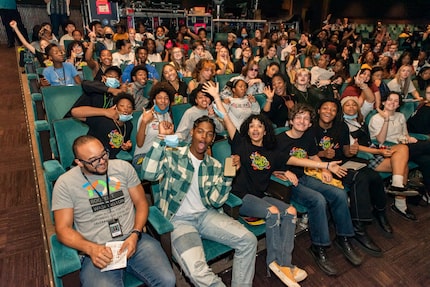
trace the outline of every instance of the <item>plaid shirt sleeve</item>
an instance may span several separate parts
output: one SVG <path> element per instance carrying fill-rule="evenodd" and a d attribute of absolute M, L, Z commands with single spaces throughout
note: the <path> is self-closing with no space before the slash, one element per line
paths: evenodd
<path fill-rule="evenodd" d="M 216 160 L 206 155 L 204 163 L 200 166 L 199 175 L 199 180 L 200 192 L 203 196 L 202 197 L 203 204 L 207 207 L 220 208 L 224 204 L 228 197 L 231 189 L 232 178 L 228 178 L 223 176 L 223 172 L 222 165 Z"/>

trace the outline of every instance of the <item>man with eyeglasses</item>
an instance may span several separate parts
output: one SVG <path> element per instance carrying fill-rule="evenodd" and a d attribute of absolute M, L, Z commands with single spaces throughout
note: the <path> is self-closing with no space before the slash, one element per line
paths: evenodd
<path fill-rule="evenodd" d="M 87 135 L 78 137 L 73 144 L 76 166 L 58 178 L 54 187 L 52 202 L 52 209 L 54 213 L 56 233 L 59 241 L 65 245 L 78 250 L 83 256 L 81 263 L 80 278 L 81 286 L 123 286 L 123 271 L 131 272 L 148 286 L 175 286 L 175 276 L 166 255 L 158 242 L 143 231 L 148 215 L 148 205 L 142 185 L 133 167 L 127 162 L 120 160 L 108 160 L 109 154 L 100 141 L 93 137 Z M 103 271 L 115 258 L 126 253 L 127 263 L 125 268 Z M 114 251 L 108 246 L 110 241 L 119 241 L 121 245 L 119 251 Z"/>

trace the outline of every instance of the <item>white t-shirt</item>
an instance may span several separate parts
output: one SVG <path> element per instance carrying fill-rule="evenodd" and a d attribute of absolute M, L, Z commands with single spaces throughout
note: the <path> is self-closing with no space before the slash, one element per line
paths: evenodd
<path fill-rule="evenodd" d="M 397 112 L 392 116 L 390 116 L 388 126 L 387 135 L 385 140 L 394 143 L 399 143 L 399 138 L 401 138 L 408 134 L 406 120 L 402 113 Z M 376 114 L 370 119 L 369 126 L 369 131 L 371 139 L 376 139 L 376 137 L 380 132 L 384 123 L 384 118 L 380 114 Z"/>
<path fill-rule="evenodd" d="M 135 56 L 133 52 L 132 52 L 125 54 L 121 54 L 118 52 L 116 52 L 112 54 L 112 65 L 115 66 L 120 67 L 121 69 L 121 65 L 125 65 L 133 64 L 135 59 Z"/>
<path fill-rule="evenodd" d="M 203 204 L 201 200 L 201 195 L 200 195 L 198 179 L 199 168 L 202 161 L 198 159 L 190 152 L 189 154 L 194 168 L 194 172 L 189 189 L 187 193 L 183 199 L 183 201 L 181 205 L 176 213 L 176 216 L 183 216 L 203 212 L 207 210 Z"/>
<path fill-rule="evenodd" d="M 169 113 L 162 115 L 155 113 L 155 115 L 153 121 L 147 124 L 145 132 L 145 138 L 144 143 L 141 148 L 136 145 L 134 155 L 145 154 L 150 150 L 154 141 L 158 136 L 159 132 L 159 125 L 160 121 L 165 121 L 172 122 L 172 120 L 169 114 Z M 139 130 L 141 125 L 141 121 L 143 116 L 143 113 L 138 120 L 137 130 Z M 146 112 L 150 112 L 152 111 L 148 111 Z"/>

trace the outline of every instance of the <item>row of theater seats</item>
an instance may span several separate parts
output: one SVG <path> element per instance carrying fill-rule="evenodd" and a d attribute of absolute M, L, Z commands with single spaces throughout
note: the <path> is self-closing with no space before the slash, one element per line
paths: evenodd
<path fill-rule="evenodd" d="M 38 87 L 38 68 L 33 65 L 34 61 L 27 60 L 26 67 L 27 77 L 32 99 L 34 116 L 35 136 L 43 170 L 47 201 L 44 205 L 50 209 L 51 205 L 52 192 L 55 181 L 62 174 L 72 165 L 74 158 L 72 151 L 72 144 L 75 138 L 88 132 L 88 126 L 76 119 L 64 117 L 82 93 L 81 85 L 54 87 Z M 59 287 L 63 286 L 63 281 L 78 280 L 76 273 L 80 268 L 80 261 L 77 251 L 65 246 L 58 241 L 54 233 L 50 238 L 50 255 L 52 266 L 55 286 Z M 149 215 L 147 228 L 152 235 L 160 241 L 169 258 L 173 259 L 170 244 L 170 233 L 173 227 L 155 206 L 151 206 Z M 252 226 L 245 223 L 239 216 L 238 210 L 242 200 L 231 194 L 224 207 L 225 212 L 235 218 L 241 220 L 259 239 L 265 235 L 265 225 Z M 208 240 L 203 240 L 206 258 L 211 263 L 234 252 L 230 247 Z M 220 162 L 224 162 L 225 157 L 230 155 L 231 150 L 227 140 L 222 140 L 215 143 L 213 147 L 213 154 Z M 192 105 L 186 104 L 172 106 L 172 115 L 174 119 L 175 126 L 177 126 L 183 114 Z M 127 273 L 124 279 L 125 286 L 139 286 L 143 284 L 132 275 Z M 133 125 L 137 128 L 137 123 L 142 111 L 136 111 L 133 115 Z M 217 80 L 221 82 L 220 86 L 224 85 L 234 74 L 227 77 L 218 77 Z M 256 95 L 260 105 L 264 105 L 265 95 Z M 158 183 L 151 183 L 152 192 L 158 192 Z M 130 136 L 135 146 L 136 129 L 135 128 Z M 125 153 L 124 160 L 131 160 L 131 154 Z M 52 224 L 55 224 L 53 214 L 50 212 Z M 148 91 L 153 83 L 149 82 Z"/>
<path fill-rule="evenodd" d="M 82 93 L 82 86 L 45 87 L 39 90 L 36 73 L 28 73 L 27 76 L 33 102 L 33 111 L 35 115 L 35 135 L 43 168 L 43 173 L 46 189 L 47 201 L 46 205 L 49 209 L 53 186 L 57 178 L 67 170 L 73 162 L 72 144 L 75 138 L 88 132 L 88 126 L 76 119 L 64 117 Z M 53 234 L 50 238 L 50 253 L 56 287 L 63 286 L 62 278 L 66 278 L 80 269 L 80 263 L 77 251 L 61 244 Z M 169 258 L 173 259 L 170 244 L 170 233 L 173 227 L 155 206 L 151 206 L 148 221 L 148 229 L 154 237 L 160 241 Z M 224 207 L 225 212 L 239 220 L 246 226 L 259 238 L 265 237 L 265 225 L 253 226 L 248 224 L 240 218 L 238 210 L 241 203 L 240 199 L 231 194 Z M 233 252 L 230 247 L 208 240 L 203 240 L 206 258 L 210 262 L 215 262 Z M 228 141 L 226 139 L 215 142 L 212 149 L 213 156 L 223 163 L 225 158 L 229 156 L 231 151 Z M 178 125 L 183 114 L 192 105 L 188 104 L 172 105 L 172 115 L 175 127 Z M 129 273 L 125 278 L 125 286 L 138 286 L 143 284 Z M 221 87 L 234 75 L 216 77 Z M 264 94 L 260 94 L 255 96 L 261 107 L 265 105 L 266 98 Z M 137 122 L 142 112 L 137 110 L 133 115 L 133 126 L 137 127 Z M 300 213 L 307 212 L 305 208 L 293 203 Z M 135 128 L 130 136 L 135 147 L 136 128 Z M 131 154 L 125 153 L 121 157 L 126 160 L 131 160 L 132 149 Z M 157 193 L 158 187 L 157 183 L 151 183 L 152 191 Z M 273 177 L 272 179 L 288 186 L 290 182 L 284 182 Z M 276 129 L 278 133 L 287 130 L 286 126 Z M 33 71 L 29 64 L 25 71 Z M 148 82 L 148 92 L 153 82 Z M 54 225 L 54 221 L 51 212 L 51 220 Z M 407 112 L 413 113 L 414 108 L 409 107 L 412 111 Z"/>

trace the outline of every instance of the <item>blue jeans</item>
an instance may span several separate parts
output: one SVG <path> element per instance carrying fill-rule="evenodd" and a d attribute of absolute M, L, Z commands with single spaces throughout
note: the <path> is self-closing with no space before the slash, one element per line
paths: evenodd
<path fill-rule="evenodd" d="M 149 286 L 175 286 L 176 279 L 169 261 L 161 246 L 158 241 L 157 241 L 146 233 L 142 233 L 142 237 L 137 244 L 136 252 L 132 257 L 128 258 L 126 270 L 135 276 Z M 85 256 L 82 260 L 82 265 L 80 273 L 80 280 L 83 287 L 98 286 L 106 287 L 110 286 L 114 287 L 123 286 L 124 269 L 101 272 L 100 269 L 94 266 L 89 256 Z"/>
<path fill-rule="evenodd" d="M 350 213 L 348 207 L 348 194 L 342 189 L 323 183 L 319 180 L 309 176 L 304 175 L 299 178 L 299 184 L 292 187 L 292 200 L 305 207 L 308 209 L 309 221 L 309 227 L 312 244 L 320 246 L 330 246 L 330 241 L 327 212 L 327 203 L 330 208 L 336 228 L 336 235 L 352 237 L 354 234 Z"/>
<path fill-rule="evenodd" d="M 173 217 L 172 222 L 174 229 L 171 234 L 172 246 L 172 252 L 181 267 L 195 286 L 225 286 L 219 277 L 213 273 L 207 264 L 202 244 L 202 239 L 207 239 L 221 243 L 235 249 L 233 264 L 232 287 L 251 287 L 253 280 L 255 269 L 255 262 L 257 243 L 257 239 L 252 233 L 236 220 L 213 209 L 204 212 L 192 215 Z"/>
<path fill-rule="evenodd" d="M 70 17 L 66 15 L 68 14 L 51 14 L 50 17 L 50 19 L 52 27 L 52 32 L 59 40 L 59 28 L 61 25 L 63 32 L 63 34 L 67 33 L 65 30 L 65 25 L 69 18 Z"/>
<path fill-rule="evenodd" d="M 287 209 L 290 205 L 271 197 L 266 197 L 260 198 L 250 194 L 246 194 L 242 199 L 243 203 L 239 211 L 242 215 L 260 218 L 264 218 L 266 222 L 266 243 L 267 253 L 266 262 L 268 266 L 272 261 L 276 261 L 281 266 L 294 267 L 291 263 L 292 257 L 292 252 L 294 248 L 294 241 L 296 222 L 296 216 L 291 214 L 287 213 Z M 267 210 L 272 206 L 276 206 L 280 213 L 274 214 Z"/>

